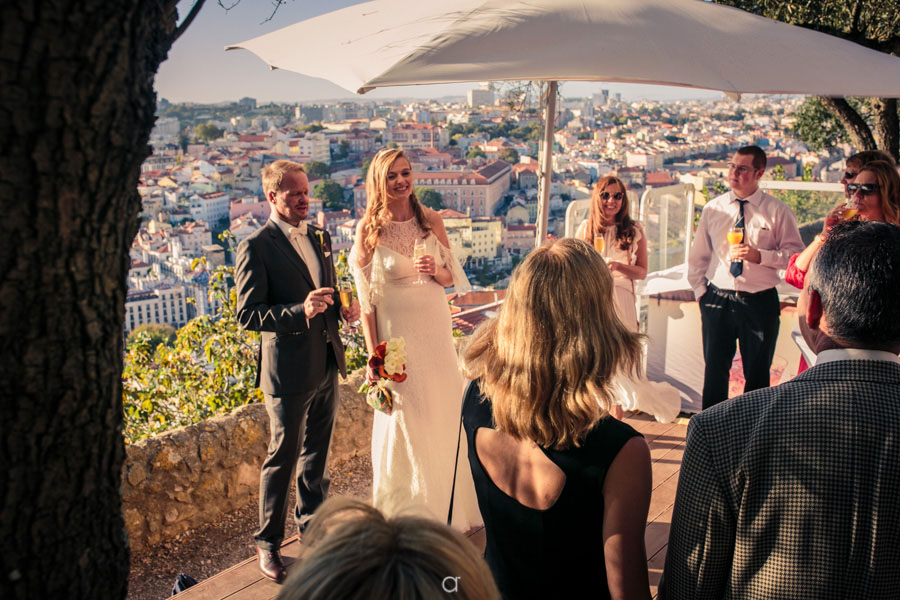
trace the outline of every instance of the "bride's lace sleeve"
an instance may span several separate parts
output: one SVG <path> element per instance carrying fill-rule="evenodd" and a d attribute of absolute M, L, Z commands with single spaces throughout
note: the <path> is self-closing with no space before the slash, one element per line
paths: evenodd
<path fill-rule="evenodd" d="M 365 266 L 359 267 L 359 251 L 355 243 L 351 250 L 348 260 L 349 267 L 354 279 L 362 312 L 371 314 L 383 296 L 384 274 L 378 259 L 378 250 L 377 247 L 369 263 Z"/>
<path fill-rule="evenodd" d="M 442 266 L 449 270 L 453 278 L 453 284 L 457 293 L 462 294 L 466 293 L 471 290 L 471 285 L 460 263 L 452 249 L 445 246 L 435 238 L 439 250 Z"/>

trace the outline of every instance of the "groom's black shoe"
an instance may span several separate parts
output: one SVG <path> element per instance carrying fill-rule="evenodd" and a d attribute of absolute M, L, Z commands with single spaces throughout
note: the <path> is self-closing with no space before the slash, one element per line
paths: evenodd
<path fill-rule="evenodd" d="M 263 575 L 279 584 L 283 582 L 286 576 L 286 570 L 278 549 L 268 550 L 257 547 L 257 553 L 259 560 L 259 568 Z"/>

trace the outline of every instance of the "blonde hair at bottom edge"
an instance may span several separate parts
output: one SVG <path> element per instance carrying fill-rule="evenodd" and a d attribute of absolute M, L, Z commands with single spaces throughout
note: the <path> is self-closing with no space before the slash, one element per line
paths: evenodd
<path fill-rule="evenodd" d="M 304 545 L 308 547 L 299 568 L 295 568 L 284 584 L 277 600 L 428 600 L 448 595 L 461 600 L 500 600 L 500 596 L 488 567 L 473 543 L 457 532 L 434 520 L 416 516 L 395 516 L 388 518 L 375 508 L 358 500 L 338 497 L 329 500 L 319 508 L 304 535 Z"/>

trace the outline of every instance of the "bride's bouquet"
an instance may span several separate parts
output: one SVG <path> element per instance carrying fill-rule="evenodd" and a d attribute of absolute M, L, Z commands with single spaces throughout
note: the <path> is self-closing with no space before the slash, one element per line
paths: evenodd
<path fill-rule="evenodd" d="M 359 393 L 365 393 L 367 402 L 371 407 L 390 415 L 392 411 L 393 397 L 393 391 L 386 385 L 389 381 L 400 383 L 406 380 L 406 355 L 404 338 L 392 338 L 386 342 L 381 342 L 375 349 L 374 353 L 369 357 L 367 365 L 379 375 L 380 379 L 374 383 L 364 382 L 359 389 Z"/>

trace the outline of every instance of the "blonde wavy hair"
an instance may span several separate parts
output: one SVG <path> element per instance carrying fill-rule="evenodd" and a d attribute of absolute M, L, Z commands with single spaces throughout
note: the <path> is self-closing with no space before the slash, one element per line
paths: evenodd
<path fill-rule="evenodd" d="M 542 447 L 560 450 L 579 445 L 588 433 L 609 410 L 612 404 L 611 380 L 620 371 L 639 376 L 641 372 L 642 336 L 629 330 L 615 314 L 612 277 L 602 257 L 582 240 L 566 238 L 532 251 L 513 273 L 506 298 L 497 317 L 480 326 L 464 354 L 464 371 L 469 378 L 480 379 L 481 390 L 492 403 L 495 427 L 519 440 L 530 440 Z"/>
<path fill-rule="evenodd" d="M 302 540 L 307 549 L 298 568 L 292 573 L 284 584 L 277 600 L 428 600 L 445 597 L 449 593 L 462 600 L 501 600 L 489 568 L 473 544 L 459 533 L 433 519 L 411 516 L 384 517 L 380 511 L 358 500 L 342 497 L 328 499 L 318 510 Z"/>
<path fill-rule="evenodd" d="M 367 204 L 364 219 L 367 234 L 364 241 L 364 246 L 369 250 L 373 250 L 377 244 L 385 227 L 390 221 L 392 216 L 388 206 L 388 172 L 395 161 L 401 158 L 408 160 L 401 149 L 385 148 L 378 152 L 372 160 L 367 173 L 366 184 Z M 424 210 L 415 193 L 414 188 L 410 190 L 410 200 L 413 212 L 419 227 L 426 233 L 431 230 L 425 215 Z"/>

